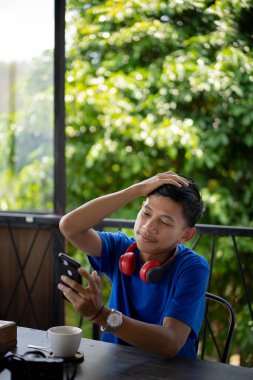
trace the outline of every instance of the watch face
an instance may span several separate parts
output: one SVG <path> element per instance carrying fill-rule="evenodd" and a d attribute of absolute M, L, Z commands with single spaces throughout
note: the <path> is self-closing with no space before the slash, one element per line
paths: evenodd
<path fill-rule="evenodd" d="M 120 326 L 122 322 L 122 317 L 121 313 L 112 312 L 108 317 L 107 321 L 108 325 L 112 328 L 115 328 Z"/>

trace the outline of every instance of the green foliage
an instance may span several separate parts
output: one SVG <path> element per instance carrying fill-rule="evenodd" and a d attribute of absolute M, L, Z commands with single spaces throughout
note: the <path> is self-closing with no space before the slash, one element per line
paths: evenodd
<path fill-rule="evenodd" d="M 252 225 L 251 193 L 253 189 L 250 166 L 253 140 L 251 102 L 253 91 L 252 28 L 250 17 L 253 13 L 253 1 L 126 1 L 92 1 L 86 2 L 70 0 L 68 4 L 68 19 L 69 31 L 67 59 L 66 91 L 67 117 L 68 205 L 70 209 L 91 198 L 129 185 L 141 179 L 167 169 L 193 176 L 197 179 L 203 192 L 207 210 L 204 221 L 217 224 Z M 137 209 L 135 203 L 130 214 L 133 218 Z"/>
<path fill-rule="evenodd" d="M 53 174 L 52 169 L 53 165 L 52 158 L 45 157 L 40 161 L 35 160 L 34 162 L 23 167 L 15 177 L 11 171 L 6 171 L 1 174 L 1 199 L 0 204 L 2 210 L 21 210 L 26 211 L 49 210 L 53 209 L 52 195 L 53 181 Z"/>
<path fill-rule="evenodd" d="M 10 210 L 53 211 L 53 90 L 52 67 L 52 52 L 46 50 L 42 57 L 35 58 L 30 62 L 4 64 L 0 62 L 0 77 L 2 81 L 8 73 L 10 82 L 9 86 L 3 88 L 5 95 L 0 103 L 0 179 L 1 183 L 0 198 L 0 209 L 5 211 Z"/>

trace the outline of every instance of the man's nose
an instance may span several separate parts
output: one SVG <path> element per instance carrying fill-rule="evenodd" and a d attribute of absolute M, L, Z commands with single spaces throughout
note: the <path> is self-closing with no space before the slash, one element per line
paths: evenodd
<path fill-rule="evenodd" d="M 146 231 L 155 232 L 157 231 L 157 222 L 155 220 L 151 219 L 149 219 L 144 225 L 144 226 L 146 230 Z"/>

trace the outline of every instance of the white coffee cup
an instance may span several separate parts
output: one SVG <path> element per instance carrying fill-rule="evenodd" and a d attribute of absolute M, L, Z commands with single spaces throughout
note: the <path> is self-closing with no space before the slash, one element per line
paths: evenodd
<path fill-rule="evenodd" d="M 47 332 L 48 341 L 54 356 L 58 357 L 67 358 L 72 357 L 75 355 L 79 348 L 82 336 L 82 331 L 80 328 L 72 326 L 55 326 L 48 329 Z"/>

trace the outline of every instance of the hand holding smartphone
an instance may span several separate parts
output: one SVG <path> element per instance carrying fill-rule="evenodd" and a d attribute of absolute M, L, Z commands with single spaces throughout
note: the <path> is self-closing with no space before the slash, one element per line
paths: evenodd
<path fill-rule="evenodd" d="M 77 261 L 72 258 L 66 254 L 64 253 L 59 253 L 58 256 L 61 268 L 60 273 L 61 271 L 61 275 L 65 275 L 69 277 L 79 283 L 82 284 L 82 278 L 77 269 L 81 267 L 81 264 Z M 69 286 L 68 285 L 64 283 L 65 286 Z"/>

